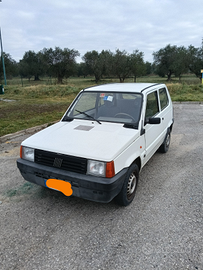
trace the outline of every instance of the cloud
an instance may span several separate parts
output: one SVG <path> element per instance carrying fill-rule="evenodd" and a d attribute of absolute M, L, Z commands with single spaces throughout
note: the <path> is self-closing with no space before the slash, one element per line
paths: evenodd
<path fill-rule="evenodd" d="M 125 0 L 97 0 L 93 1 L 87 0 L 79 1 L 67 0 L 52 1 L 54 0 L 18 1 L 11 0 L 0 3 L 0 7 L 2 10 L 2 15 L 0 19 L 0 24 L 2 27 L 4 46 L 4 50 L 12 55 L 14 59 L 18 60 L 23 57 L 24 52 L 30 50 L 39 51 L 45 47 L 48 48 L 57 46 L 64 48 L 76 49 L 83 55 L 85 52 L 93 50 L 101 51 L 102 49 L 114 51 L 116 49 L 125 50 L 131 53 L 135 48 L 145 53 L 145 60 L 153 61 L 152 53 L 169 44 L 181 46 L 188 46 L 192 44 L 195 46 L 200 46 L 202 37 L 203 27 L 202 23 L 201 0 L 162 0 L 147 0 L 143 1 Z"/>

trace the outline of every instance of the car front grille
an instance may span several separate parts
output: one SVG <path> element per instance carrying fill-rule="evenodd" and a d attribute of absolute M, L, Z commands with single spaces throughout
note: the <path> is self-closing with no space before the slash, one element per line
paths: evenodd
<path fill-rule="evenodd" d="M 68 171 L 84 174 L 86 174 L 87 168 L 87 159 L 78 157 L 63 155 L 64 154 L 59 154 L 47 151 L 46 151 L 35 149 L 35 162 L 38 164 L 44 165 L 46 166 L 58 168 Z"/>

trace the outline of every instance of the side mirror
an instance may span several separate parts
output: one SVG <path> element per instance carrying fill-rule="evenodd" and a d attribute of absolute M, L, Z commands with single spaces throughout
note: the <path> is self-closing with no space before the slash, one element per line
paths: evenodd
<path fill-rule="evenodd" d="M 157 117 L 157 118 L 152 117 L 150 118 L 149 118 L 145 120 L 145 124 L 160 124 L 161 122 L 161 118 Z"/>

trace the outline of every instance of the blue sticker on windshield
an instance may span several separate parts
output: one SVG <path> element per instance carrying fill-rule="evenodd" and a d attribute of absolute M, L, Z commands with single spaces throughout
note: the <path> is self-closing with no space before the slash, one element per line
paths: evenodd
<path fill-rule="evenodd" d="M 113 100 L 113 96 L 106 96 L 102 99 L 105 101 L 109 101 L 112 102 Z"/>

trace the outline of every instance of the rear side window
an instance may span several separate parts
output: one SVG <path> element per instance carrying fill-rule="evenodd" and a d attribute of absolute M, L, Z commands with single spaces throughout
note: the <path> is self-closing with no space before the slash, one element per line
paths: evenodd
<path fill-rule="evenodd" d="M 149 118 L 154 116 L 155 115 L 159 112 L 158 101 L 157 95 L 157 91 L 155 91 L 147 95 L 147 102 L 146 111 L 145 118 Z"/>
<path fill-rule="evenodd" d="M 163 88 L 159 90 L 159 96 L 160 100 L 161 110 L 163 110 L 166 106 L 167 108 L 167 106 L 169 102 L 167 93 L 165 88 Z"/>

